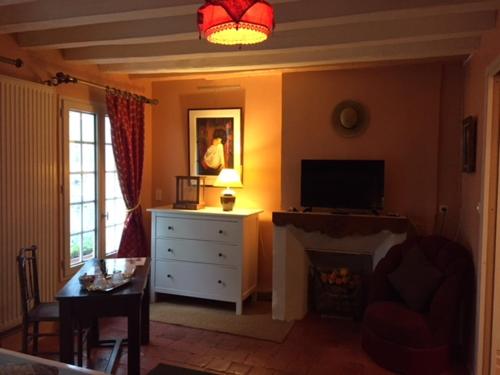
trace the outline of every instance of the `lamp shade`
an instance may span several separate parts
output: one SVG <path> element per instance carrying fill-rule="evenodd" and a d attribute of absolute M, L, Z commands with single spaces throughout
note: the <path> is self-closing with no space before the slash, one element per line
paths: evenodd
<path fill-rule="evenodd" d="M 222 169 L 214 183 L 214 186 L 219 187 L 233 188 L 236 187 L 242 187 L 241 179 L 239 174 L 235 169 L 231 169 L 225 168 L 226 169 Z"/>
<path fill-rule="evenodd" d="M 202 36 L 212 43 L 230 45 L 240 45 L 253 44 L 262 42 L 268 38 L 274 28 L 274 11 L 271 5 L 263 0 L 206 0 L 204 5 L 198 9 L 198 28 L 201 36 Z"/>

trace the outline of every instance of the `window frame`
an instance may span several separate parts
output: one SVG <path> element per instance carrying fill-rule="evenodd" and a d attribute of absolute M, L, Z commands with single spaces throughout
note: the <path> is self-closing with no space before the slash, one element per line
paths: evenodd
<path fill-rule="evenodd" d="M 67 99 L 62 99 L 61 111 L 62 123 L 62 174 L 61 178 L 62 184 L 61 189 L 63 197 L 62 200 L 62 226 L 63 230 L 62 249 L 62 258 L 63 279 L 68 279 L 76 273 L 84 263 L 84 262 L 71 266 L 71 258 L 69 250 L 70 244 L 70 171 L 69 148 L 70 144 L 69 133 L 69 115 L 70 111 L 74 111 L 95 114 L 96 118 L 95 133 L 96 153 L 95 157 L 96 175 L 96 190 L 95 194 L 96 208 L 96 249 L 95 258 L 115 257 L 116 252 L 111 253 L 106 255 L 105 248 L 106 237 L 105 176 L 105 118 L 107 114 L 107 110 L 105 104 Z"/>

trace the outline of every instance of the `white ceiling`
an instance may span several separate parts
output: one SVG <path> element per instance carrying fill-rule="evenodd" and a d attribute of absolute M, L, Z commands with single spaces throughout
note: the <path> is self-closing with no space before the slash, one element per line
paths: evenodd
<path fill-rule="evenodd" d="M 276 28 L 269 40 L 259 45 L 242 48 L 212 45 L 198 38 L 196 22 L 196 10 L 204 1 L 183 0 L 0 0 L 0 33 L 12 33 L 21 47 L 31 49 L 58 49 L 66 61 L 82 64 L 97 64 L 102 71 L 142 75 L 162 74 L 167 75 L 306 67 L 353 63 L 467 56 L 478 48 L 482 33 L 495 28 L 497 11 L 500 7 L 500 0 L 279 0 L 269 1 L 275 8 Z"/>

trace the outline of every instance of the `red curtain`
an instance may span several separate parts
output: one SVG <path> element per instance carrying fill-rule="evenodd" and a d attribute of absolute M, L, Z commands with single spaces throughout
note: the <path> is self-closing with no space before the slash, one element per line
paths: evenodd
<path fill-rule="evenodd" d="M 142 211 L 139 198 L 141 190 L 144 153 L 144 103 L 140 98 L 115 92 L 107 89 L 106 96 L 107 109 L 111 125 L 111 135 L 114 155 L 120 186 L 128 212 L 126 217 L 117 257 L 137 257 L 150 255 L 143 224 Z"/>

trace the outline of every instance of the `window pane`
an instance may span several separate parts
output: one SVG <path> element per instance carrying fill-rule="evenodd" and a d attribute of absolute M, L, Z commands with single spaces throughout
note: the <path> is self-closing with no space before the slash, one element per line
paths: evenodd
<path fill-rule="evenodd" d="M 82 147 L 83 159 L 83 163 L 82 170 L 86 172 L 91 172 L 95 171 L 95 145 L 91 144 L 83 144 Z"/>
<path fill-rule="evenodd" d="M 108 116 L 107 116 L 105 117 L 104 118 L 104 143 L 108 143 L 111 144 L 111 123 Z"/>
<path fill-rule="evenodd" d="M 105 238 L 106 244 L 106 253 L 110 253 L 113 252 L 116 246 L 113 235 L 112 227 L 106 227 L 106 240 Z"/>
<path fill-rule="evenodd" d="M 79 141 L 80 139 L 80 113 L 78 112 L 70 111 L 69 114 L 69 139 L 75 141 Z"/>
<path fill-rule="evenodd" d="M 81 175 L 79 174 L 70 174 L 70 203 L 81 202 L 82 196 L 81 194 L 82 190 L 82 186 Z"/>
<path fill-rule="evenodd" d="M 95 133 L 95 116 L 94 114 L 82 113 L 82 141 L 87 142 L 94 142 L 95 138 L 94 131 Z"/>
<path fill-rule="evenodd" d="M 118 250 L 123 229 L 123 225 L 126 215 L 126 210 L 118 180 L 112 147 L 111 145 L 106 145 L 105 151 L 106 161 L 105 185 L 106 211 L 107 215 L 106 224 L 106 231 L 105 235 L 106 239 L 106 246 L 105 250 L 106 254 L 116 253 Z M 107 142 L 111 142 L 109 130 L 109 121 L 108 119 L 106 129 L 107 133 L 106 138 Z"/>
<path fill-rule="evenodd" d="M 122 233 L 122 225 L 118 225 L 120 226 L 115 226 L 107 227 L 106 230 L 106 254 L 111 254 L 109 253 L 117 252 L 119 247 L 120 242 Z"/>
<path fill-rule="evenodd" d="M 69 152 L 70 172 L 80 172 L 81 170 L 81 144 L 71 142 L 70 145 Z"/>
<path fill-rule="evenodd" d="M 72 235 L 70 239 L 70 263 L 73 264 L 81 262 L 81 235 L 79 234 L 77 235 Z"/>
<path fill-rule="evenodd" d="M 114 159 L 113 150 L 111 145 L 106 145 L 105 148 L 105 170 L 108 171 L 115 171 L 116 169 L 115 161 Z"/>
<path fill-rule="evenodd" d="M 105 197 L 106 199 L 117 198 L 122 198 L 122 195 L 121 190 L 119 184 L 118 177 L 116 172 L 107 172 L 106 175 L 106 192 Z"/>
<path fill-rule="evenodd" d="M 81 226 L 81 205 L 79 204 L 74 204 L 70 205 L 70 233 L 78 233 L 82 231 Z"/>
<path fill-rule="evenodd" d="M 127 212 L 125 204 L 123 200 L 124 199 L 118 199 L 116 202 L 117 219 L 117 223 L 122 224 L 123 224 L 126 218 Z"/>
<path fill-rule="evenodd" d="M 83 233 L 83 246 L 82 251 L 84 260 L 90 259 L 95 257 L 95 248 L 96 250 L 95 241 L 95 231 L 90 231 L 92 232 L 87 232 Z"/>
<path fill-rule="evenodd" d="M 87 231 L 94 230 L 96 221 L 95 214 L 95 204 L 93 203 L 87 203 L 83 205 L 83 231 Z"/>
<path fill-rule="evenodd" d="M 115 199 L 106 202 L 108 206 L 107 212 L 108 214 L 107 225 L 123 224 L 126 215 L 126 211 L 123 202 L 123 200 L 119 199 Z"/>
<path fill-rule="evenodd" d="M 110 199 L 115 197 L 113 190 L 114 176 L 114 172 L 106 172 L 105 175 L 105 182 L 106 186 L 105 191 L 105 200 Z"/>
<path fill-rule="evenodd" d="M 106 214 L 106 226 L 111 226 L 114 224 L 113 217 L 114 219 L 115 204 L 115 200 L 113 199 L 106 199 L 105 203 L 106 207 L 105 206 Z"/>
<path fill-rule="evenodd" d="M 69 198 L 70 204 L 69 208 L 70 246 L 70 265 L 74 266 L 97 255 L 97 222 L 98 208 L 96 201 L 98 196 L 97 175 L 97 117 L 96 113 L 88 113 L 77 111 L 69 111 L 69 176 Z"/>
<path fill-rule="evenodd" d="M 83 174 L 83 200 L 86 201 L 94 201 L 95 199 L 95 188 L 96 190 L 95 181 L 95 176 L 94 174 L 86 173 L 88 174 Z"/>

